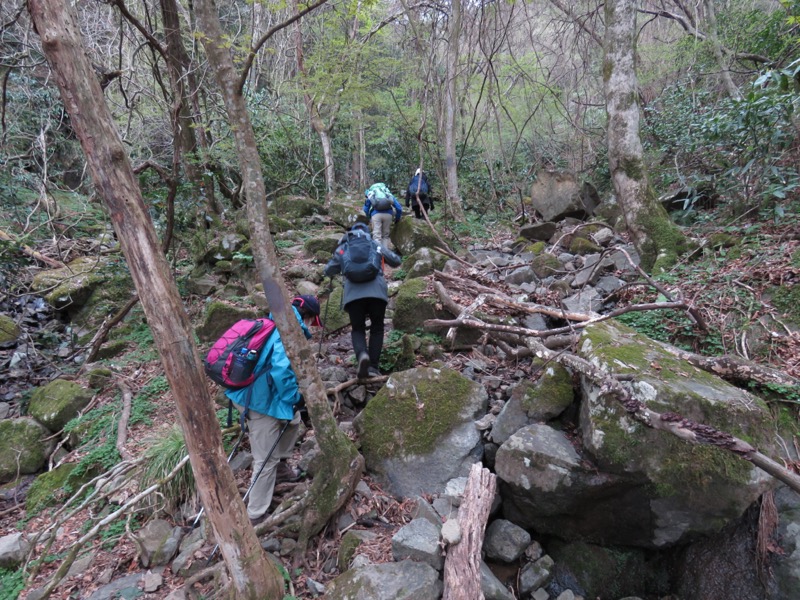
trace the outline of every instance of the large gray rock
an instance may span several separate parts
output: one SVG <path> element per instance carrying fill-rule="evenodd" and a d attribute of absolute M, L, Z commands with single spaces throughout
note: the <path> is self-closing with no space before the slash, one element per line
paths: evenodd
<path fill-rule="evenodd" d="M 439 571 L 444 567 L 444 557 L 439 546 L 440 532 L 441 528 L 424 518 L 418 518 L 411 521 L 396 532 L 392 539 L 392 554 L 395 561 L 409 559 L 428 564 Z"/>
<path fill-rule="evenodd" d="M 391 493 L 401 497 L 408 497 L 426 493 L 441 493 L 450 479 L 468 475 L 471 465 L 480 460 L 482 449 L 480 432 L 475 427 L 474 420 L 486 414 L 488 400 L 485 388 L 450 369 L 417 368 L 392 375 L 384 386 L 354 421 L 362 446 L 367 468 Z"/>
<path fill-rule="evenodd" d="M 30 549 L 30 545 L 24 532 L 17 532 L 0 537 L 0 568 L 10 570 L 16 569 L 25 559 Z"/>
<path fill-rule="evenodd" d="M 531 203 L 533 208 L 540 213 L 545 221 L 558 221 L 568 217 L 584 218 L 592 214 L 599 203 L 599 199 L 596 190 L 588 183 L 580 184 L 573 173 L 542 171 L 537 174 L 537 179 L 531 187 Z"/>
<path fill-rule="evenodd" d="M 140 553 L 140 561 L 143 567 L 155 567 L 168 564 L 178 550 L 183 535 L 181 527 L 174 527 L 164 520 L 160 519 L 155 519 L 150 521 L 141 529 L 135 532 L 132 536 Z"/>
<path fill-rule="evenodd" d="M 773 577 L 778 591 L 770 596 L 770 600 L 777 600 L 790 597 L 800 589 L 800 495 L 784 486 L 775 492 L 775 502 L 779 518 L 778 528 L 776 538 L 782 547 L 782 552 L 773 554 L 774 562 L 772 568 Z"/>
<path fill-rule="evenodd" d="M 647 428 L 630 418 L 620 403 L 602 394 L 592 381 L 583 380 L 579 441 L 542 424 L 525 427 L 505 441 L 496 454 L 495 467 L 500 481 L 505 517 L 525 528 L 566 538 L 577 537 L 592 542 L 651 548 L 669 547 L 717 532 L 726 523 L 738 518 L 773 482 L 769 476 L 734 455 L 712 447 L 690 444 L 667 432 Z M 601 370 L 633 376 L 631 391 L 649 408 L 660 413 L 671 412 L 746 439 L 767 454 L 773 451 L 771 419 L 763 401 L 675 358 L 663 346 L 611 321 L 587 327 L 578 352 Z"/>
<path fill-rule="evenodd" d="M 439 600 L 442 593 L 442 583 L 439 579 L 439 572 L 427 564 L 406 560 L 399 562 L 371 565 L 349 570 L 332 581 L 327 588 L 325 600 Z"/>

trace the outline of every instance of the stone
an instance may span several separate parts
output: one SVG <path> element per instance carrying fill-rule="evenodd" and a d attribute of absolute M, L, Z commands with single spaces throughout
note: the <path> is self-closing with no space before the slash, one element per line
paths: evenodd
<path fill-rule="evenodd" d="M 511 563 L 517 560 L 524 552 L 531 542 L 531 537 L 529 533 L 510 521 L 503 519 L 495 519 L 487 528 L 483 545 L 483 550 L 488 559 L 497 560 L 507 563 Z"/>
<path fill-rule="evenodd" d="M 439 600 L 442 593 L 442 584 L 437 570 L 426 564 L 409 560 L 397 562 L 369 565 L 347 571 L 333 580 L 327 587 L 325 600 Z"/>
<path fill-rule="evenodd" d="M 31 546 L 24 532 L 17 532 L 0 537 L 0 568 L 10 570 L 15 570 L 26 559 Z"/>
<path fill-rule="evenodd" d="M 44 386 L 37 388 L 31 396 L 28 409 L 29 415 L 53 432 L 60 431 L 68 422 L 79 414 L 81 410 L 87 406 L 93 396 L 92 392 L 74 382 L 61 379 L 55 379 Z"/>
<path fill-rule="evenodd" d="M 440 528 L 426 519 L 415 519 L 399 529 L 392 539 L 392 554 L 395 561 L 401 561 L 405 559 L 409 559 L 427 564 L 440 572 L 444 565 L 444 558 L 439 544 Z"/>

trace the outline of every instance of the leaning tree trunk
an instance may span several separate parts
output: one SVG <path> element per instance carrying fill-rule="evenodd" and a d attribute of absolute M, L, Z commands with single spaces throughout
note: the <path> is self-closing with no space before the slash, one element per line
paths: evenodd
<path fill-rule="evenodd" d="M 608 0 L 605 6 L 606 22 L 604 78 L 607 116 L 608 158 L 612 181 L 628 230 L 641 257 L 643 267 L 648 270 L 657 271 L 668 268 L 676 260 L 684 241 L 683 236 L 672 222 L 649 184 L 639 130 L 639 112 L 635 63 L 636 5 L 635 0 Z"/>
<path fill-rule="evenodd" d="M 446 205 L 445 210 L 457 221 L 463 221 L 465 217 L 459 194 L 459 189 L 457 176 L 456 127 L 456 83 L 458 68 L 461 28 L 461 0 L 452 0 L 446 59 L 445 112 L 444 134 L 445 140 L 445 177 Z"/>
<path fill-rule="evenodd" d="M 221 434 L 194 342 L 193 332 L 166 259 L 161 249 L 126 152 L 103 97 L 103 93 L 83 49 L 76 18 L 63 0 L 29 0 L 28 7 L 46 57 L 54 73 L 66 109 L 85 153 L 95 187 L 107 206 L 160 355 L 176 404 L 198 490 L 231 575 L 232 584 L 237 597 L 256 600 L 279 597 L 283 590 L 282 578 L 261 548 L 249 521 L 223 450 Z"/>
<path fill-rule="evenodd" d="M 305 513 L 297 551 L 302 552 L 310 536 L 315 535 L 350 497 L 363 472 L 363 459 L 347 436 L 339 429 L 327 400 L 326 392 L 317 369 L 312 347 L 304 337 L 287 300 L 290 296 L 280 271 L 279 263 L 269 229 L 266 201 L 266 192 L 258 149 L 244 99 L 238 88 L 238 79 L 213 0 L 196 0 L 195 5 L 206 52 L 222 94 L 233 132 L 243 180 L 243 188 L 247 201 L 247 213 L 250 230 L 252 251 L 270 310 L 280 332 L 288 355 L 306 401 L 324 463 L 317 472 L 310 491 L 309 508 Z"/>

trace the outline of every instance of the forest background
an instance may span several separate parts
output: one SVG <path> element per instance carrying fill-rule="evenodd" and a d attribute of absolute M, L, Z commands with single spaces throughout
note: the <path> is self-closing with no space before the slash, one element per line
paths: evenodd
<path fill-rule="evenodd" d="M 593 184 L 604 199 L 619 191 L 612 184 L 611 130 L 607 126 L 609 51 L 605 25 L 609 17 L 635 8 L 626 0 L 603 4 L 547 2 L 467 3 L 457 1 L 439 4 L 318 2 L 311 5 L 221 2 L 216 5 L 222 31 L 212 42 L 229 51 L 237 77 L 226 81 L 244 99 L 255 134 L 267 200 L 291 193 L 329 204 L 339 195 L 358 196 L 373 181 L 385 181 L 398 195 L 417 165 L 429 170 L 439 203 L 436 225 L 462 236 L 481 231 L 489 220 L 509 222 L 521 213 L 532 183 L 542 171 L 568 171 Z M 637 4 L 635 108 L 645 171 L 635 169 L 634 178 L 649 182 L 655 194 L 682 192 L 679 221 L 685 225 L 708 217 L 697 208 L 717 205 L 716 223 L 731 233 L 741 233 L 743 222 L 785 223 L 796 218 L 798 175 L 798 2 L 704 2 L 689 5 L 678 1 Z M 173 257 L 192 231 L 205 228 L 221 215 L 245 210 L 249 176 L 241 164 L 240 123 L 234 120 L 216 66 L 210 66 L 209 38 L 196 4 L 110 1 L 74 3 L 85 47 L 132 164 L 152 222 Z M 75 115 L 65 110 L 24 3 L 12 0 L 0 6 L 0 74 L 2 86 L 0 198 L 6 211 L 2 268 L 4 284 L 17 286 L 19 242 L 37 248 L 45 241 L 57 246 L 63 234 L 83 219 L 85 203 L 99 201 L 75 128 Z"/>

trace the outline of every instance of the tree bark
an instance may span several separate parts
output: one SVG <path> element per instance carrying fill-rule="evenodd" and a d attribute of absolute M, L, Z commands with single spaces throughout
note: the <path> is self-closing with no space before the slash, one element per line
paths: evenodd
<path fill-rule="evenodd" d="M 291 296 L 280 272 L 280 265 L 269 230 L 266 200 L 266 192 L 258 149 L 244 99 L 240 92 L 232 60 L 213 0 L 197 0 L 195 4 L 199 23 L 203 32 L 202 40 L 222 94 L 234 137 L 243 180 L 242 186 L 246 199 L 252 251 L 268 305 L 283 339 L 285 348 L 305 398 L 316 436 L 325 463 L 314 478 L 310 492 L 309 509 L 305 512 L 297 552 L 302 553 L 310 537 L 316 534 L 350 497 L 363 472 L 363 459 L 351 441 L 339 428 L 329 406 L 324 386 L 317 369 L 312 347 L 305 338 L 288 301 Z"/>
<path fill-rule="evenodd" d="M 445 148 L 446 204 L 445 209 L 457 222 L 465 219 L 459 191 L 457 172 L 456 108 L 457 104 L 456 90 L 462 21 L 462 13 L 461 0 L 453 0 L 451 4 L 451 12 L 449 18 L 448 37 L 446 57 L 445 121 L 444 126 Z"/>
<path fill-rule="evenodd" d="M 230 573 L 236 596 L 253 600 L 279 596 L 283 590 L 282 579 L 275 566 L 267 559 L 249 522 L 223 449 L 222 438 L 194 342 L 194 334 L 148 214 L 134 173 L 96 77 L 84 52 L 75 15 L 63 0 L 29 0 L 28 7 L 46 57 L 52 69 L 72 125 L 81 143 L 98 195 L 104 200 L 137 289 L 175 400 L 197 486 Z"/>
<path fill-rule="evenodd" d="M 636 7 L 634 0 L 609 0 L 605 5 L 606 24 L 605 43 L 604 82 L 607 116 L 608 158 L 612 181 L 628 230 L 639 253 L 644 269 L 656 272 L 666 269 L 675 262 L 684 242 L 683 236 L 672 222 L 649 184 L 639 129 L 638 87 L 635 67 Z"/>
<path fill-rule="evenodd" d="M 480 563 L 485 527 L 495 495 L 496 487 L 496 476 L 479 464 L 474 464 L 471 469 L 458 514 L 458 521 L 461 531 L 461 541 L 449 548 L 444 567 L 444 587 L 443 600 L 484 600 L 481 588 Z"/>

